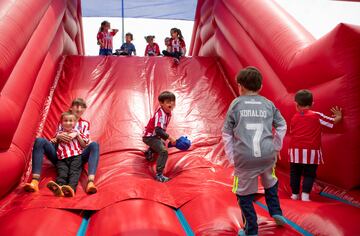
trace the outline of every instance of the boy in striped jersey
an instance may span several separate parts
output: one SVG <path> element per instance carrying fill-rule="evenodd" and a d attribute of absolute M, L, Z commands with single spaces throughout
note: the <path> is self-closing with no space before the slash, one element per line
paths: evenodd
<path fill-rule="evenodd" d="M 169 124 L 171 117 L 171 112 L 175 106 L 175 100 L 176 98 L 174 94 L 168 91 L 164 91 L 159 95 L 158 100 L 160 104 L 160 108 L 157 109 L 154 116 L 150 119 L 145 129 L 143 138 L 143 142 L 149 146 L 149 149 L 145 152 L 145 156 L 148 161 L 153 161 L 153 153 L 158 153 L 159 155 L 156 165 L 156 180 L 160 182 L 166 182 L 170 179 L 162 174 L 165 167 L 167 160 L 168 156 L 168 152 L 164 144 L 164 141 L 168 140 L 175 145 L 176 139 L 168 134 L 166 133 L 166 129 Z"/>
<path fill-rule="evenodd" d="M 301 177 L 303 174 L 303 179 L 301 199 L 304 201 L 310 201 L 309 197 L 316 175 L 316 171 L 319 164 L 323 162 L 321 148 L 321 139 L 322 127 L 326 127 L 331 128 L 342 119 L 342 113 L 341 108 L 337 107 L 338 106 L 332 108 L 333 117 L 329 117 L 319 112 L 312 111 L 311 108 L 313 104 L 313 94 L 308 90 L 301 90 L 296 93 L 295 98 L 297 113 L 292 117 L 290 128 L 290 134 L 291 138 L 289 148 L 290 170 L 290 183 L 292 191 L 291 199 L 297 200 L 301 197 L 299 196 Z"/>
<path fill-rule="evenodd" d="M 88 162 L 88 182 L 85 191 L 89 194 L 93 194 L 97 192 L 97 188 L 94 183 L 97 168 L 99 159 L 99 143 L 90 140 L 90 122 L 81 118 L 87 107 L 86 102 L 81 98 L 77 98 L 72 101 L 69 111 L 76 116 L 77 120 L 75 128 L 83 134 L 84 140 L 87 144 L 87 145 L 82 151 L 81 155 L 83 164 Z M 32 180 L 24 185 L 24 190 L 28 192 L 35 192 L 39 191 L 39 184 L 41 171 L 43 160 L 43 156 L 45 155 L 55 167 L 58 159 L 56 152 L 58 141 L 63 142 L 70 142 L 73 138 L 72 136 L 60 131 L 61 131 L 61 125 L 60 123 L 54 138 L 49 141 L 49 140 L 40 137 L 36 138 L 33 148 L 32 155 Z"/>
<path fill-rule="evenodd" d="M 233 191 L 237 196 L 238 203 L 241 209 L 245 228 L 239 231 L 239 235 L 257 235 L 258 231 L 257 216 L 253 204 L 255 195 L 258 191 L 258 177 L 260 176 L 262 184 L 265 189 L 265 198 L 270 214 L 278 225 L 283 225 L 287 223 L 283 216 L 278 196 L 278 181 L 274 169 L 277 157 L 282 147 L 283 139 L 286 132 L 286 123 L 280 112 L 273 103 L 264 97 L 259 95 L 262 85 L 262 76 L 256 67 L 248 67 L 240 71 L 236 78 L 239 85 L 240 96 L 235 99 L 230 106 L 227 115 L 223 128 L 223 137 L 225 152 L 230 162 L 235 166 Z M 274 127 L 274 135 L 272 130 Z"/>
<path fill-rule="evenodd" d="M 85 135 L 79 131 L 75 129 L 76 120 L 76 116 L 72 113 L 68 112 L 64 112 L 61 116 L 61 131 L 58 133 L 66 133 L 72 137 L 74 137 L 68 142 L 64 142 L 58 141 L 58 145 L 57 154 L 58 160 L 56 164 L 57 171 L 57 175 L 56 182 L 50 181 L 46 186 L 57 196 L 62 196 L 71 197 L 75 196 L 76 187 L 77 187 L 80 176 L 82 169 L 82 160 L 81 156 L 82 150 L 86 145 L 85 139 Z"/>

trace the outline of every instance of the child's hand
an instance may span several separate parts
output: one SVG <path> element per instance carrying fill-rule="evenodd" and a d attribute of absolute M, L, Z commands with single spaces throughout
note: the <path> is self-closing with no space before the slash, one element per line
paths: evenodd
<path fill-rule="evenodd" d="M 281 160 L 281 156 L 279 151 L 276 151 L 276 158 L 279 160 Z"/>
<path fill-rule="evenodd" d="M 341 108 L 337 106 L 331 108 L 331 112 L 333 113 L 332 117 L 334 118 L 334 122 L 335 124 L 339 122 L 342 118 L 342 108 Z"/>
<path fill-rule="evenodd" d="M 112 29 L 113 32 L 116 33 L 120 30 L 117 29 Z"/>
<path fill-rule="evenodd" d="M 174 137 L 170 136 L 168 137 L 170 138 L 168 138 L 172 145 L 175 145 L 176 143 L 176 139 Z"/>
<path fill-rule="evenodd" d="M 54 144 L 58 143 L 57 142 L 57 138 L 56 137 L 51 139 L 50 138 L 50 142 Z"/>
<path fill-rule="evenodd" d="M 78 136 L 78 132 L 73 132 L 68 135 L 72 138 L 71 139 L 77 138 L 76 137 Z"/>
<path fill-rule="evenodd" d="M 57 135 L 56 138 L 57 140 L 63 142 L 68 143 L 74 138 L 72 138 L 66 133 L 61 133 Z"/>

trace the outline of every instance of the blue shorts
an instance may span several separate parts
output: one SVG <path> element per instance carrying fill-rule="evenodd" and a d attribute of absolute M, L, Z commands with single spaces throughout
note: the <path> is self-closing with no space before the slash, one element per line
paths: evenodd
<path fill-rule="evenodd" d="M 99 55 L 106 55 L 104 56 L 108 55 L 112 55 L 112 49 L 100 49 L 99 51 Z"/>

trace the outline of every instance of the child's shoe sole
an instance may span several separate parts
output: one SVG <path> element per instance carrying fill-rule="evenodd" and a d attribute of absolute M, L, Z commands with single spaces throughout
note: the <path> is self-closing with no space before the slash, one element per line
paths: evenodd
<path fill-rule="evenodd" d="M 73 197 L 75 196 L 75 192 L 74 191 L 71 187 L 72 186 L 67 185 L 63 185 L 61 188 L 62 191 L 65 197 Z"/>
<path fill-rule="evenodd" d="M 50 191 L 54 193 L 55 196 L 59 197 L 63 197 L 64 195 L 62 191 L 61 186 L 59 186 L 56 182 L 52 181 L 48 182 L 47 186 Z"/>
<path fill-rule="evenodd" d="M 89 182 L 87 185 L 86 189 L 86 193 L 90 194 L 94 194 L 97 193 L 97 188 L 93 182 Z"/>

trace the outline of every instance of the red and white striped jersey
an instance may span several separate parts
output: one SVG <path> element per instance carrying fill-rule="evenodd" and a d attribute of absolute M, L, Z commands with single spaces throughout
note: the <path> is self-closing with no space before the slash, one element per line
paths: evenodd
<path fill-rule="evenodd" d="M 98 32 L 97 37 L 98 41 L 102 42 L 102 46 L 101 44 L 100 47 L 102 49 L 112 49 L 113 47 L 113 36 L 117 33 L 113 32 Z"/>
<path fill-rule="evenodd" d="M 82 148 L 77 138 L 74 138 L 68 143 L 63 142 L 59 142 L 58 145 L 57 153 L 58 159 L 63 159 L 68 158 L 74 156 L 80 155 L 82 152 Z M 68 132 L 69 134 L 73 132 L 77 132 L 81 133 L 79 131 L 74 129 L 72 132 Z"/>
<path fill-rule="evenodd" d="M 171 37 L 170 42 L 170 43 L 172 50 L 172 52 L 183 52 L 183 48 L 184 50 L 186 46 L 185 44 L 185 41 L 181 39 L 172 39 Z"/>
<path fill-rule="evenodd" d="M 290 162 L 294 163 L 311 164 L 319 164 L 324 161 L 322 160 L 321 143 L 321 135 L 323 127 L 333 128 L 334 124 L 334 118 L 326 116 L 322 113 L 309 110 L 303 110 L 303 111 L 296 113 L 293 117 L 291 121 L 290 128 L 290 134 L 291 138 L 289 148 L 289 158 Z"/>
<path fill-rule="evenodd" d="M 154 115 L 149 121 L 146 127 L 145 126 L 144 137 L 156 136 L 155 129 L 157 127 L 159 127 L 166 131 L 166 129 L 169 124 L 171 118 L 171 114 L 167 113 L 160 107 L 155 113 Z"/>
<path fill-rule="evenodd" d="M 81 136 L 84 141 L 84 142 L 88 144 L 90 141 L 90 122 L 81 118 L 79 118 L 79 119 L 75 125 L 75 130 L 79 131 L 80 133 L 79 135 Z M 55 136 L 61 132 L 63 132 L 63 129 L 61 124 L 59 124 Z"/>

